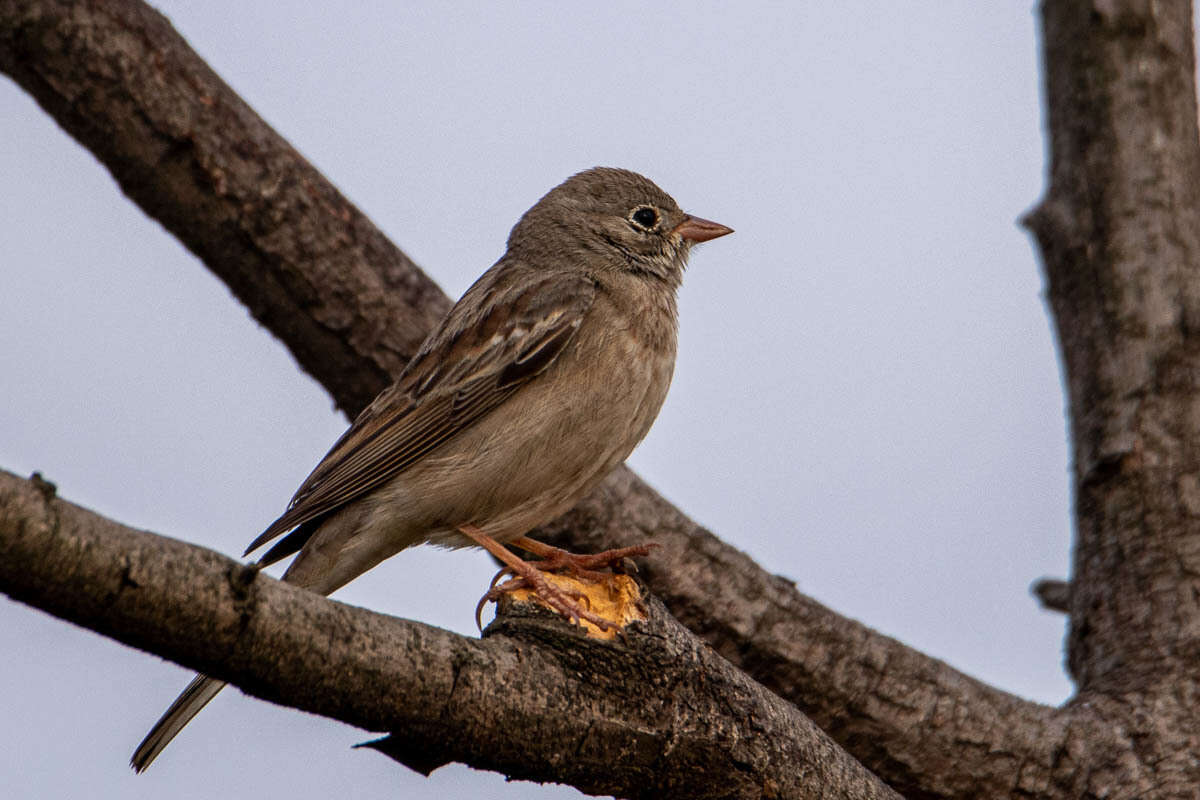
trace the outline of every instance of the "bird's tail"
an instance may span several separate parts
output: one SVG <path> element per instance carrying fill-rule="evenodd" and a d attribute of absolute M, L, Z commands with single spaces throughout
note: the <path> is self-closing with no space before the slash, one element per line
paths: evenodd
<path fill-rule="evenodd" d="M 179 732 L 227 683 L 198 674 L 164 713 L 137 748 L 131 758 L 131 765 L 136 773 L 144 771 Z"/>
<path fill-rule="evenodd" d="M 282 581 L 326 596 L 396 552 L 400 548 L 350 548 L 344 547 L 362 527 L 364 517 L 371 509 L 360 504 L 353 504 L 327 517 L 322 517 L 312 529 L 303 524 L 279 543 L 285 545 L 280 555 L 278 546 L 255 564 L 261 567 L 287 556 L 296 551 L 301 551 L 282 577 Z M 143 772 L 182 729 L 227 683 L 199 673 L 164 713 L 133 753 L 130 764 L 136 772 Z M 315 532 L 318 526 L 327 544 L 313 548 L 308 540 Z"/>

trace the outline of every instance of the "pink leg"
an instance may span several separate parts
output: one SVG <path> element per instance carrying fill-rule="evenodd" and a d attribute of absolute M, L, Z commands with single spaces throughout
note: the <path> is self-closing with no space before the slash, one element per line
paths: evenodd
<path fill-rule="evenodd" d="M 532 562 L 533 566 L 542 571 L 551 571 L 566 569 L 575 576 L 593 580 L 602 580 L 606 574 L 594 571 L 598 567 L 620 568 L 626 558 L 647 556 L 652 548 L 659 545 L 653 543 L 610 550 L 595 554 L 576 554 L 523 536 L 512 540 L 513 544 L 539 557 L 540 561 Z"/>
<path fill-rule="evenodd" d="M 476 610 L 476 623 L 481 628 L 480 614 L 486 602 L 498 600 L 503 594 L 519 589 L 527 588 L 532 591 L 554 610 L 567 617 L 569 621 L 587 620 L 606 632 L 614 624 L 581 607 L 577 600 L 584 596 L 578 593 L 573 596 L 556 588 L 546 581 L 540 569 L 534 565 L 519 558 L 500 543 L 474 526 L 464 525 L 458 529 L 506 565 L 493 580 L 492 585 L 480 601 Z M 516 577 L 497 586 L 495 581 L 509 572 Z"/>

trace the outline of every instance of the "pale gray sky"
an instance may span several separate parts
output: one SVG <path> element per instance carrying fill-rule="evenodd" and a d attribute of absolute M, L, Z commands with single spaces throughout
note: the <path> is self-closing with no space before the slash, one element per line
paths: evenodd
<path fill-rule="evenodd" d="M 688 210 L 738 230 L 695 251 L 681 296 L 682 330 L 676 381 L 657 425 L 631 462 L 644 477 L 696 519 L 827 605 L 1021 696 L 1056 704 L 1070 691 L 1061 669 L 1063 618 L 1040 611 L 1026 589 L 1036 576 L 1067 573 L 1069 537 L 1068 458 L 1056 355 L 1030 240 L 1015 221 L 1040 196 L 1044 172 L 1034 14 L 1020 3 L 745 3 L 469 4 L 411 9 L 390 3 L 219 2 L 158 4 L 199 54 L 455 297 L 500 255 L 510 226 L 544 192 L 575 171 L 599 164 L 633 168 L 656 180 Z M 4 241 L 0 288 L 0 467 L 24 474 L 41 469 L 66 498 L 124 522 L 236 554 L 274 517 L 345 425 L 325 395 L 194 258 L 122 196 L 108 174 L 9 81 L 0 81 L 0 240 Z M 0 599 L 0 771 L 10 798 L 413 797 L 572 797 L 575 790 L 513 783 L 456 765 L 425 779 L 374 753 L 349 749 L 367 733 L 226 692 L 179 737 L 145 776 L 127 770 L 129 752 L 189 677 L 184 669 Z M 471 611 L 494 568 L 482 554 L 421 549 L 398 556 L 338 594 L 339 599 L 475 635 Z"/>

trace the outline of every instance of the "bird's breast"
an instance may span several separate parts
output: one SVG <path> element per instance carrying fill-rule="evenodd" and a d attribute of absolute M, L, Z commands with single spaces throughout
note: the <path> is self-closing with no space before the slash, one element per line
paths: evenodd
<path fill-rule="evenodd" d="M 488 415 L 399 479 L 396 486 L 421 506 L 428 528 L 447 531 L 444 543 L 459 544 L 451 532 L 458 524 L 471 523 L 500 540 L 516 537 L 568 510 L 632 452 L 649 430 L 665 398 L 673 371 L 675 347 L 674 318 L 665 325 L 647 326 L 646 321 L 609 310 L 598 315 L 592 309 L 569 344 L 543 373 L 520 387 L 505 404 L 507 413 Z"/>

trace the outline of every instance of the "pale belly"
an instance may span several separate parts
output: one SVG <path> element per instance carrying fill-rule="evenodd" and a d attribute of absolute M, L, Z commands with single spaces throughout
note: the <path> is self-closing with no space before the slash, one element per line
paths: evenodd
<path fill-rule="evenodd" d="M 576 369 L 569 361 L 556 365 L 539 380 L 521 388 L 521 416 L 491 414 L 470 430 L 462 432 L 444 454 L 433 453 L 382 491 L 380 510 L 405 538 L 451 547 L 474 545 L 455 529 L 467 523 L 502 541 L 515 538 L 565 512 L 627 457 L 648 431 L 665 398 L 673 366 L 673 353 L 652 356 L 638 343 L 619 333 L 606 346 L 619 348 L 621 369 L 615 374 L 601 375 Z M 596 358 L 594 353 L 572 353 L 575 359 Z"/>

